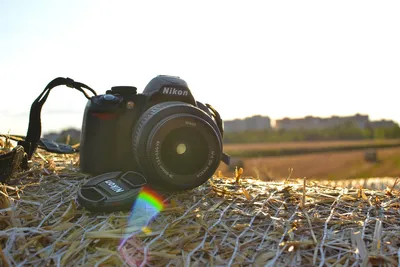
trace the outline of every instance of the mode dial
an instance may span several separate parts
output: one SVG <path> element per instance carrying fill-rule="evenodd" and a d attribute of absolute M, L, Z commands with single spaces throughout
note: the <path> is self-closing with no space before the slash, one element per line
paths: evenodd
<path fill-rule="evenodd" d="M 111 88 L 112 93 L 115 94 L 119 94 L 125 96 L 125 95 L 127 96 L 138 93 L 137 92 L 137 88 L 132 86 L 115 86 Z"/>

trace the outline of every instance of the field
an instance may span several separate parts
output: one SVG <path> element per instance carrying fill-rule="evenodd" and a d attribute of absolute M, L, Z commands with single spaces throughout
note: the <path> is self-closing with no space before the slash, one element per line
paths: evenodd
<path fill-rule="evenodd" d="M 292 177 L 306 177 L 312 179 L 348 179 L 376 177 L 397 177 L 400 173 L 400 147 L 384 148 L 377 149 L 378 161 L 374 163 L 364 161 L 365 149 L 342 152 L 328 152 L 297 155 L 241 158 L 244 164 L 244 175 L 258 177 L 264 180 L 269 180 L 280 179 L 288 177 L 291 168 L 293 169 L 292 173 Z M 227 145 L 225 150 L 228 154 L 236 149 L 242 152 L 247 150 L 276 149 L 284 149 L 319 147 L 319 148 L 345 146 L 353 147 L 364 146 L 369 142 L 361 141 L 355 141 L 347 142 L 341 141 L 339 142 L 319 142 L 271 144 L 247 144 Z M 389 140 L 385 142 L 379 141 L 371 144 L 395 144 L 399 140 Z M 227 167 L 221 164 L 220 169 L 225 175 L 230 175 L 232 171 L 228 171 Z"/>
<path fill-rule="evenodd" d="M 370 146 L 373 145 L 389 145 L 400 144 L 400 139 L 384 139 L 382 140 L 366 140 L 344 141 L 325 141 L 317 142 L 319 141 L 299 142 L 292 142 L 270 143 L 260 143 L 238 144 L 224 144 L 224 150 L 228 152 L 243 151 L 243 150 L 247 151 L 249 150 L 253 151 L 266 150 L 289 149 L 312 148 L 325 148 L 348 147 L 354 147 L 352 148 L 362 147 L 366 145 Z"/>
<path fill-rule="evenodd" d="M 242 144 L 227 144 L 223 149 L 233 157 L 242 157 L 246 158 L 255 157 L 268 157 L 300 155 L 316 153 L 330 152 L 351 151 L 372 148 L 389 148 L 400 147 L 400 139 L 394 139 L 390 140 L 370 140 L 348 141 L 325 141 L 303 142 L 266 143 Z"/>

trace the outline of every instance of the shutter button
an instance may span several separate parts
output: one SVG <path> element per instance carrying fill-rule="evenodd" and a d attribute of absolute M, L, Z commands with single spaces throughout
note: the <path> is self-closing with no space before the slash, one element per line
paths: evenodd
<path fill-rule="evenodd" d="M 107 94 L 103 96 L 103 99 L 107 101 L 115 101 L 116 99 L 117 98 L 113 95 L 111 94 Z"/>

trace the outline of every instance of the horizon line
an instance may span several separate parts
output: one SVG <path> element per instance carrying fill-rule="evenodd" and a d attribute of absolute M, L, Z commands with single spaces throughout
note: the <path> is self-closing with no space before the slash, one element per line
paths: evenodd
<path fill-rule="evenodd" d="M 391 121 L 395 122 L 399 124 L 400 122 L 394 119 L 386 118 L 382 118 L 374 120 L 371 120 L 369 114 L 355 113 L 351 115 L 341 115 L 343 116 L 338 115 L 322 116 L 308 115 L 301 117 L 289 117 L 287 116 L 280 118 L 275 119 L 270 117 L 271 116 L 265 115 L 257 114 L 240 118 L 228 119 L 222 121 L 226 121 L 243 120 L 259 116 L 264 118 L 268 118 L 272 121 L 274 121 L 286 119 L 296 120 L 297 119 L 314 118 L 327 119 L 336 117 L 340 118 L 353 117 L 357 115 L 363 116 L 367 116 L 370 121 L 383 121 L 381 120 Z"/>

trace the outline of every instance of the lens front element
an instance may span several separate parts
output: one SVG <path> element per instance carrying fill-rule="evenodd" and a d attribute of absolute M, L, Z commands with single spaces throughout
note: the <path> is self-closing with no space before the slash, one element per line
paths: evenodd
<path fill-rule="evenodd" d="M 182 144 L 179 144 L 176 148 L 176 153 L 180 155 L 184 154 L 186 151 L 186 145 L 181 143 Z"/>
<path fill-rule="evenodd" d="M 206 140 L 200 131 L 194 128 L 186 127 L 180 127 L 182 128 L 177 128 L 168 133 L 162 143 L 161 148 L 161 159 L 167 169 L 174 173 L 181 175 L 185 175 L 192 174 L 199 171 L 205 164 L 207 160 L 209 152 Z"/>

